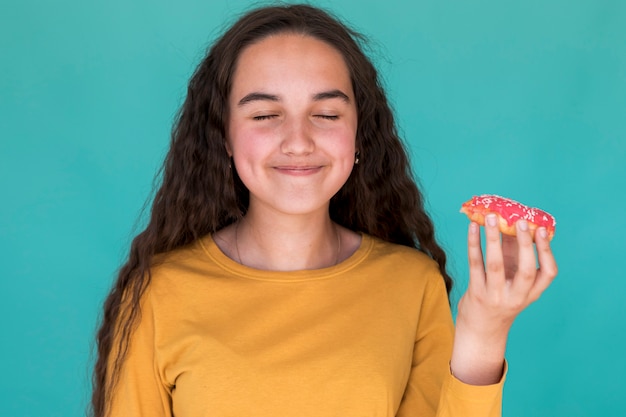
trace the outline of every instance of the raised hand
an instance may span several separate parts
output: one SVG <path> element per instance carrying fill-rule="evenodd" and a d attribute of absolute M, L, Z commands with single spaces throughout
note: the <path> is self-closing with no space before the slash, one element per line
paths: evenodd
<path fill-rule="evenodd" d="M 484 260 L 480 239 L 480 227 L 475 223 L 471 223 L 468 235 L 468 252 L 470 279 L 468 289 L 459 302 L 454 346 L 451 363 L 451 370 L 458 379 L 470 384 L 482 385 L 494 383 L 501 378 L 507 339 L 510 328 L 517 315 L 540 296 L 553 280 L 557 273 L 557 267 L 545 228 L 539 228 L 535 234 L 535 245 L 526 221 L 518 221 L 516 225 L 517 237 L 501 236 L 497 226 L 496 215 L 488 215 L 485 224 L 486 249 Z"/>

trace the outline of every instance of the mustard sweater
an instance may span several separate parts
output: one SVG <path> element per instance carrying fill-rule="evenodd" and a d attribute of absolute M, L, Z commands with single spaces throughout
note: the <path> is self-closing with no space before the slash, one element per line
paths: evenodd
<path fill-rule="evenodd" d="M 479 387 L 464 384 L 450 374 L 449 365 L 453 335 L 453 324 L 443 280 L 434 261 L 414 249 L 392 244 L 364 235 L 359 249 L 347 260 L 331 268 L 291 272 L 261 271 L 242 266 L 224 255 L 209 236 L 185 248 L 168 254 L 152 271 L 153 278 L 142 300 L 142 312 L 109 407 L 110 416 L 242 417 L 411 416 L 500 416 L 503 383 Z"/>

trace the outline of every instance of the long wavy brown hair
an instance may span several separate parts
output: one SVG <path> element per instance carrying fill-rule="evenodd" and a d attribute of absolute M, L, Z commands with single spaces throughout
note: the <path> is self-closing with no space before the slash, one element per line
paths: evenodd
<path fill-rule="evenodd" d="M 229 96 L 237 60 L 243 49 L 271 35 L 279 33 L 295 33 L 307 35 L 328 43 L 342 54 L 350 72 L 358 113 L 356 146 L 360 153 L 360 161 L 343 187 L 330 201 L 330 215 L 332 220 L 354 231 L 366 233 L 391 242 L 416 248 L 427 254 L 438 263 L 449 294 L 453 283 L 446 270 L 446 255 L 435 239 L 433 225 L 424 208 L 422 196 L 412 175 L 406 151 L 398 135 L 394 118 L 375 68 L 362 49 L 365 39 L 323 10 L 306 5 L 282 5 L 256 9 L 244 15 L 217 40 L 197 68 L 189 83 L 187 96 L 173 129 L 171 144 L 161 172 L 161 183 L 156 193 L 147 226 L 132 242 L 129 256 L 104 304 L 104 311 L 97 337 L 97 358 L 93 375 L 92 416 L 104 417 L 128 348 L 130 336 L 140 315 L 140 300 L 151 279 L 150 271 L 156 256 L 188 244 L 208 234 L 213 233 L 245 216 L 249 199 L 248 192 L 232 167 L 225 146 Z"/>

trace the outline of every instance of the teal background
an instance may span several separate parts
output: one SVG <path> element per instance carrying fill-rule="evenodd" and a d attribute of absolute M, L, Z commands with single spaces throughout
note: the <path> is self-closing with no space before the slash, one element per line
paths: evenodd
<path fill-rule="evenodd" d="M 467 221 L 457 210 L 472 194 L 497 193 L 546 209 L 557 217 L 558 225 L 553 245 L 560 267 L 559 277 L 541 299 L 520 315 L 512 331 L 508 351 L 510 370 L 505 389 L 504 416 L 626 416 L 625 303 L 626 279 L 623 266 L 626 230 L 626 2 L 617 0 L 475 1 L 394 0 L 378 1 L 341 0 L 315 2 L 334 11 L 372 39 L 372 53 L 381 71 L 441 239 L 449 253 L 452 271 L 459 280 L 454 295 L 457 300 L 466 284 L 465 238 Z M 137 0 L 94 2 L 74 0 L 3 2 L 0 14 L 0 315 L 2 322 L 0 416 L 81 416 L 88 402 L 92 340 L 101 303 L 137 229 L 139 214 L 168 144 L 171 121 L 184 96 L 188 78 L 209 43 L 229 21 L 251 4 L 247 1 Z"/>

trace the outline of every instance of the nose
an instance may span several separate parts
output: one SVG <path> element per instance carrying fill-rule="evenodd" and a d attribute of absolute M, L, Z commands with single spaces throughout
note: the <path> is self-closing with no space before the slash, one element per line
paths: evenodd
<path fill-rule="evenodd" d="M 291 119 L 282 126 L 284 126 L 283 137 L 281 144 L 281 151 L 286 154 L 291 155 L 309 155 L 315 150 L 315 144 L 310 127 L 308 125 L 308 120 Z"/>

